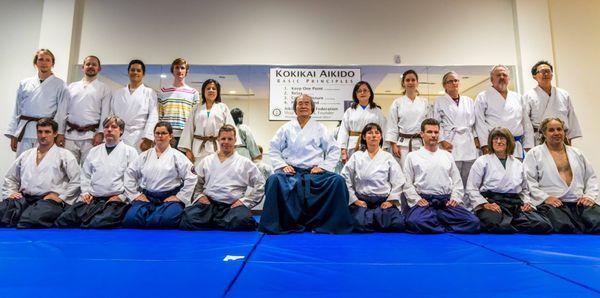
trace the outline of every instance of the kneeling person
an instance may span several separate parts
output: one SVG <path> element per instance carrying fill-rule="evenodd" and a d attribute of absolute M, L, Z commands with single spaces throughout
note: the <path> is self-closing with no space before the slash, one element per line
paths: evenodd
<path fill-rule="evenodd" d="M 513 156 L 515 145 L 515 141 L 511 133 L 505 128 L 493 128 L 489 135 L 487 145 L 493 152 L 482 156 L 477 159 L 471 169 L 468 179 L 466 191 L 476 214 L 480 218 L 482 231 L 492 233 L 513 233 L 517 232 L 541 234 L 552 232 L 552 227 L 549 221 L 536 212 L 532 205 L 521 161 Z"/>
<path fill-rule="evenodd" d="M 213 228 L 229 230 L 255 230 L 257 225 L 252 216 L 250 209 L 260 202 L 264 194 L 264 185 L 265 181 L 261 173 L 251 160 L 237 153 L 235 148 L 236 138 L 236 130 L 234 126 L 226 124 L 218 132 L 217 140 L 220 148 L 219 152 L 209 155 L 200 162 L 196 170 L 198 177 L 195 195 L 197 199 L 193 205 L 185 209 L 180 224 L 180 228 L 188 230 L 208 229 Z M 252 189 L 246 197 L 243 196 L 248 188 Z"/>
<path fill-rule="evenodd" d="M 533 201 L 537 204 L 538 211 L 549 219 L 556 233 L 600 233 L 600 215 L 598 179 L 591 165 L 579 150 L 564 143 L 565 137 L 565 124 L 560 118 L 546 118 L 540 125 L 540 130 L 542 134 L 542 144 L 535 147 L 528 152 L 524 161 L 527 180 Z"/>
<path fill-rule="evenodd" d="M 57 135 L 58 125 L 53 119 L 43 118 L 36 124 L 38 146 L 22 153 L 15 161 L 5 177 L 2 195 L 3 199 L 0 203 L 0 226 L 26 228 L 51 227 L 67 205 L 74 201 L 79 191 L 79 166 L 73 154 L 67 150 L 56 146 L 54 142 Z"/>
<path fill-rule="evenodd" d="M 193 165 L 184 154 L 170 146 L 173 135 L 173 130 L 170 124 L 166 122 L 160 122 L 155 125 L 154 134 L 156 145 L 152 148 L 140 154 L 136 160 L 129 166 L 125 174 L 125 188 L 128 198 L 132 201 L 123 221 L 123 227 L 140 228 L 178 228 L 181 217 L 185 206 L 191 205 L 191 198 L 198 178 L 193 171 Z"/>
<path fill-rule="evenodd" d="M 311 118 L 315 108 L 314 102 L 310 96 L 304 94 L 299 96 L 294 100 L 293 107 L 297 117 L 282 126 L 271 141 L 269 155 L 276 173 L 270 176 L 265 187 L 266 197 L 262 216 L 260 222 L 259 231 L 271 234 L 278 234 L 294 232 L 312 231 L 322 233 L 350 233 L 353 229 L 353 221 L 348 208 L 348 191 L 343 178 L 332 172 L 337 164 L 340 157 L 340 149 L 337 143 L 324 125 Z"/>
<path fill-rule="evenodd" d="M 405 178 L 400 166 L 391 153 L 384 151 L 380 147 L 383 143 L 381 127 L 375 123 L 369 123 L 362 129 L 360 142 L 363 150 L 354 152 L 342 170 L 341 175 L 345 178 L 349 193 L 350 210 L 355 221 L 354 231 L 358 232 L 389 231 L 403 231 L 405 227 L 405 220 L 398 207 L 403 186 L 405 182 Z"/>
<path fill-rule="evenodd" d="M 478 218 L 463 207 L 463 196 L 464 190 L 460 174 L 451 155 L 448 151 L 438 149 L 439 121 L 430 118 L 423 121 L 421 125 L 421 135 L 424 145 L 420 150 L 409 153 L 405 161 L 404 169 L 407 182 L 404 190 L 409 208 L 406 221 L 408 231 L 416 233 L 441 233 L 445 232 L 468 233 L 478 233 L 480 224 Z"/>
<path fill-rule="evenodd" d="M 81 177 L 81 195 L 78 201 L 66 210 L 56 221 L 56 226 L 61 227 L 106 228 L 119 227 L 128 206 L 125 194 L 124 176 L 128 166 L 137 158 L 138 154 L 136 149 L 122 142 L 121 137 L 124 131 L 125 122 L 116 116 L 110 116 L 103 121 L 103 133 L 106 143 L 93 147 L 89 152 L 83 163 Z"/>

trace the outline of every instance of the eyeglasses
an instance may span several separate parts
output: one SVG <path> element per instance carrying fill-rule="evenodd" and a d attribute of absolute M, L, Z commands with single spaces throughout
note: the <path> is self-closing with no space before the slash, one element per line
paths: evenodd
<path fill-rule="evenodd" d="M 453 83 L 458 83 L 461 81 L 458 79 L 454 79 L 452 80 L 448 80 L 445 82 L 446 84 L 448 83 L 455 84 Z"/>
<path fill-rule="evenodd" d="M 155 132 L 154 135 L 161 136 L 168 135 L 171 133 L 167 132 Z"/>

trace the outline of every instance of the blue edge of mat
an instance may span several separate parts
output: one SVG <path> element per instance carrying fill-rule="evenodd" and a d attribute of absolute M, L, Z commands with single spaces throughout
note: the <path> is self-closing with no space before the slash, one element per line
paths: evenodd
<path fill-rule="evenodd" d="M 0 297 L 271 297 L 275 296 L 296 297 L 402 297 L 600 297 L 600 236 L 586 235 L 462 235 L 452 234 L 432 235 L 388 234 L 381 233 L 342 235 L 302 234 L 271 236 L 255 232 L 136 230 L 28 230 L 0 229 Z"/>

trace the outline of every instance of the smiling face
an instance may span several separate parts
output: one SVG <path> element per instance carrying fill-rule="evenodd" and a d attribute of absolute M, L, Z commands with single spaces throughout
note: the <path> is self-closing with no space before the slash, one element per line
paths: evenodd
<path fill-rule="evenodd" d="M 560 145 L 564 142 L 565 138 L 565 133 L 563 124 L 557 120 L 550 120 L 547 124 L 543 133 L 545 141 L 549 145 Z"/>
<path fill-rule="evenodd" d="M 221 131 L 218 136 L 218 140 L 217 140 L 221 151 L 226 155 L 228 155 L 232 154 L 235 149 L 236 138 L 235 131 Z"/>
<path fill-rule="evenodd" d="M 218 95 L 218 92 L 216 84 L 212 83 L 205 85 L 205 87 L 203 93 L 206 100 L 206 101 L 211 103 L 215 101 Z"/>
<path fill-rule="evenodd" d="M 503 67 L 500 66 L 495 68 L 491 74 L 491 80 L 493 88 L 500 92 L 505 92 L 508 90 L 508 86 L 510 81 L 510 75 L 507 69 Z"/>
<path fill-rule="evenodd" d="M 101 71 L 101 67 L 99 61 L 94 57 L 87 57 L 84 61 L 84 63 L 82 67 L 85 75 L 88 77 L 92 78 L 97 76 L 97 74 Z"/>
<path fill-rule="evenodd" d="M 366 84 L 361 84 L 363 85 L 360 85 L 356 92 L 356 96 L 358 99 L 360 105 L 365 106 L 369 103 L 369 100 L 371 96 L 371 92 Z"/>
<path fill-rule="evenodd" d="M 178 64 L 173 67 L 173 74 L 174 78 L 181 80 L 182 80 L 187 76 L 187 72 L 188 72 L 185 64 Z"/>
<path fill-rule="evenodd" d="M 446 80 L 443 85 L 446 92 L 447 93 L 458 93 L 460 85 L 460 81 L 457 75 L 452 73 L 446 77 Z"/>
<path fill-rule="evenodd" d="M 156 145 L 159 146 L 169 146 L 170 143 L 172 139 L 172 134 L 167 130 L 169 129 L 165 126 L 158 126 L 154 131 L 154 136 Z"/>
<path fill-rule="evenodd" d="M 129 67 L 128 74 L 131 83 L 135 85 L 141 82 L 144 76 L 144 72 L 141 64 L 133 64 Z"/>
<path fill-rule="evenodd" d="M 373 149 L 379 147 L 382 137 L 381 132 L 376 128 L 378 127 L 372 127 L 370 130 L 365 133 L 362 137 L 365 141 L 368 149 Z"/>
<path fill-rule="evenodd" d="M 301 95 L 303 96 L 298 97 L 296 101 L 295 112 L 298 117 L 307 117 L 311 115 L 312 113 L 312 102 L 311 98 L 305 95 Z"/>
<path fill-rule="evenodd" d="M 402 86 L 405 90 L 409 91 L 413 91 L 417 90 L 419 84 L 418 81 L 417 77 L 412 73 L 409 73 L 403 78 L 402 82 Z"/>
<path fill-rule="evenodd" d="M 553 79 L 553 72 L 549 65 L 543 64 L 542 64 L 537 67 L 537 72 L 533 77 L 538 83 L 540 85 L 545 85 L 550 84 L 552 79 Z"/>
<path fill-rule="evenodd" d="M 492 146 L 495 154 L 500 155 L 502 155 L 506 154 L 508 141 L 505 136 L 496 135 L 492 140 Z"/>

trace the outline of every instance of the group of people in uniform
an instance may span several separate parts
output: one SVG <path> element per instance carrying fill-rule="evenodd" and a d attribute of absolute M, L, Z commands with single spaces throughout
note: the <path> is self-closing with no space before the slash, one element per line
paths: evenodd
<path fill-rule="evenodd" d="M 325 126 L 311 117 L 317 107 L 310 95 L 302 94 L 292 102 L 296 118 L 283 125 L 271 140 L 268 154 L 272 168 L 262 162 L 262 151 L 243 122 L 243 112 L 238 109 L 231 110 L 221 101 L 219 81 L 210 79 L 203 82 L 200 92 L 184 83 L 190 65 L 181 57 L 172 62 L 173 84 L 157 93 L 143 84 L 145 65 L 141 60 L 133 60 L 128 64 L 129 85 L 114 92 L 96 78 L 102 66 L 97 56 L 87 56 L 83 62 L 83 79 L 68 86 L 52 74 L 54 55 L 46 48 L 36 52 L 33 62 L 38 71 L 38 75 L 20 82 L 14 113 L 5 135 L 11 139 L 11 147 L 18 155 L 5 177 L 0 205 L 0 227 L 156 228 L 254 230 L 275 234 L 308 231 L 323 233 L 344 233 L 377 231 L 423 233 L 455 232 L 460 233 L 600 233 L 600 215 L 598 181 L 591 165 L 577 148 L 570 146 L 571 140 L 582 135 L 568 92 L 552 86 L 552 66 L 543 60 L 532 67 L 532 75 L 539 85 L 522 96 L 508 89 L 510 78 L 508 67 L 497 65 L 490 72 L 491 87 L 479 94 L 475 100 L 459 94 L 460 76 L 453 71 L 442 76 L 445 93 L 431 105 L 418 94 L 418 74 L 411 69 L 402 75 L 403 96 L 393 101 L 388 118 L 374 100 L 374 92 L 367 81 L 358 82 L 353 91 L 353 103 L 345 112 L 337 135 L 331 135 Z M 264 200 L 264 206 L 259 224 L 250 210 Z"/>

